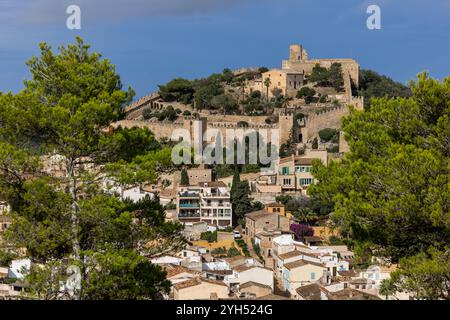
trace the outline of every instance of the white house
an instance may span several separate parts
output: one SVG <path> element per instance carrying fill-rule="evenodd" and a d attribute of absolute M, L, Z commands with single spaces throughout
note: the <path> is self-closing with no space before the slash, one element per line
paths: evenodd
<path fill-rule="evenodd" d="M 250 282 L 258 283 L 269 287 L 273 290 L 274 287 L 273 274 L 272 270 L 264 267 L 253 264 L 243 264 L 245 265 L 238 266 L 233 269 L 232 275 L 225 277 L 224 282 L 230 287 Z"/>
<path fill-rule="evenodd" d="M 24 279 L 26 274 L 31 268 L 31 260 L 27 258 L 23 259 L 21 259 L 13 260 L 10 265 L 8 276 L 10 278 L 22 280 Z"/>
<path fill-rule="evenodd" d="M 180 265 L 183 259 L 182 258 L 169 255 L 166 255 L 162 256 L 151 259 L 151 263 L 161 265 L 166 265 L 171 264 L 176 265 Z"/>

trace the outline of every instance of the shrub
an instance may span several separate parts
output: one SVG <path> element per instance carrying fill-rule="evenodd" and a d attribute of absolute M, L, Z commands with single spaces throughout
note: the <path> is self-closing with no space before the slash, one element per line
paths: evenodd
<path fill-rule="evenodd" d="M 314 149 L 314 150 L 318 149 L 318 141 L 317 137 L 315 138 L 314 139 L 312 143 L 312 149 Z"/>
<path fill-rule="evenodd" d="M 296 239 L 303 242 L 305 237 L 309 237 L 314 235 L 314 230 L 309 226 L 305 224 L 293 224 L 290 226 L 290 230 L 294 233 Z"/>
<path fill-rule="evenodd" d="M 339 131 L 335 129 L 330 128 L 326 128 L 324 129 L 319 131 L 319 135 L 320 139 L 324 142 L 328 142 L 333 139 L 338 139 L 339 133 Z"/>
<path fill-rule="evenodd" d="M 150 109 L 144 109 L 143 112 L 143 118 L 146 120 L 151 119 L 153 117 L 152 110 Z"/>
<path fill-rule="evenodd" d="M 203 232 L 200 237 L 201 240 L 205 240 L 211 243 L 212 242 L 216 242 L 217 240 L 217 231 L 212 232 L 210 231 L 206 231 L 208 232 Z"/>
<path fill-rule="evenodd" d="M 227 254 L 228 258 L 229 257 L 239 256 L 241 254 L 239 250 L 234 246 L 232 246 L 232 247 L 228 249 Z"/>
<path fill-rule="evenodd" d="M 308 104 L 312 102 L 314 97 L 316 93 L 317 92 L 313 89 L 305 86 L 306 87 L 302 87 L 297 93 L 296 97 L 300 99 L 301 98 L 303 98 L 304 99 L 306 104 Z"/>
<path fill-rule="evenodd" d="M 327 152 L 332 153 L 339 153 L 339 146 L 337 145 L 329 148 L 327 148 Z"/>

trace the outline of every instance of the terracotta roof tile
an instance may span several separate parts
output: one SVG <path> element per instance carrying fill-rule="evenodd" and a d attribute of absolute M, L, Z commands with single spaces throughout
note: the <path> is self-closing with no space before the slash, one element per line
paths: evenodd
<path fill-rule="evenodd" d="M 283 266 L 289 270 L 291 270 L 295 268 L 304 266 L 310 264 L 308 265 L 312 265 L 324 268 L 326 267 L 323 264 L 309 261 L 303 260 L 299 260 L 289 263 L 288 263 Z"/>

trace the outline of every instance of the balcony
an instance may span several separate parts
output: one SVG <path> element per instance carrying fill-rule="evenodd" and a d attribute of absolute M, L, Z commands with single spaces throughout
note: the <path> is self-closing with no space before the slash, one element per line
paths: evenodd
<path fill-rule="evenodd" d="M 199 193 L 193 192 L 182 192 L 180 193 L 179 194 L 179 198 L 197 198 L 199 197 Z"/>
<path fill-rule="evenodd" d="M 197 203 L 180 203 L 179 206 L 181 208 L 199 208 L 200 205 Z"/>
<path fill-rule="evenodd" d="M 204 198 L 229 198 L 230 196 L 230 194 L 228 193 L 203 193 L 202 196 Z"/>
<path fill-rule="evenodd" d="M 218 203 L 212 203 L 202 202 L 202 207 L 207 208 L 213 208 L 211 209 L 220 208 L 231 208 L 232 206 L 230 202 L 220 204 Z"/>
<path fill-rule="evenodd" d="M 200 213 L 184 213 L 180 212 L 179 214 L 178 212 L 178 218 L 200 218 Z"/>

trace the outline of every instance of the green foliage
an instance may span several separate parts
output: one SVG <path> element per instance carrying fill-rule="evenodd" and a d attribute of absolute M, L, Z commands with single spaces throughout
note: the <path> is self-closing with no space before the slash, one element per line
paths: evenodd
<path fill-rule="evenodd" d="M 312 102 L 315 95 L 316 95 L 316 91 L 310 87 L 304 86 L 298 91 L 296 97 L 299 98 L 304 98 L 306 104 L 308 104 Z"/>
<path fill-rule="evenodd" d="M 16 259 L 18 255 L 14 252 L 6 250 L 0 250 L 0 267 L 9 267 L 12 260 Z"/>
<path fill-rule="evenodd" d="M 338 92 L 342 90 L 344 83 L 342 72 L 342 67 L 340 63 L 333 63 L 329 69 L 322 67 L 318 64 L 314 66 L 311 74 L 308 78 L 308 81 L 312 82 L 316 82 L 317 86 L 324 87 L 332 87 Z"/>
<path fill-rule="evenodd" d="M 316 150 L 317 148 L 318 150 L 318 146 L 319 146 L 317 137 L 316 136 L 313 140 L 312 145 L 312 149 Z"/>
<path fill-rule="evenodd" d="M 332 153 L 339 153 L 340 149 L 339 150 L 339 145 L 334 145 L 334 146 L 327 148 L 327 152 Z"/>
<path fill-rule="evenodd" d="M 242 253 L 237 249 L 234 245 L 228 249 L 227 253 L 227 257 L 231 257 L 238 256 Z"/>
<path fill-rule="evenodd" d="M 280 146 L 280 149 L 279 154 L 280 158 L 288 157 L 292 155 L 296 154 L 297 146 L 296 140 L 294 136 L 294 131 L 293 128 L 290 132 L 290 134 L 288 140 Z"/>
<path fill-rule="evenodd" d="M 396 286 L 395 285 L 391 278 L 387 278 L 389 279 L 383 279 L 380 285 L 379 292 L 379 294 L 385 296 L 386 299 L 388 299 L 390 295 L 391 296 L 395 295 L 397 292 Z"/>
<path fill-rule="evenodd" d="M 100 147 L 102 151 L 101 155 L 104 159 L 101 161 L 110 162 L 114 162 L 122 160 L 129 162 L 140 154 L 157 150 L 161 148 L 160 143 L 155 138 L 154 134 L 146 128 L 125 128 L 119 127 L 110 134 L 102 136 L 100 140 Z"/>
<path fill-rule="evenodd" d="M 144 119 L 144 120 L 148 120 L 152 118 L 154 116 L 152 110 L 148 108 L 146 109 L 144 109 L 142 115 Z"/>
<path fill-rule="evenodd" d="M 441 299 L 446 300 L 450 300 L 450 290 L 448 283 L 450 276 L 450 251 L 448 248 L 441 250 L 430 247 L 427 252 L 423 252 L 411 257 L 401 259 L 399 269 L 391 274 L 391 280 L 387 283 L 382 284 L 383 294 L 387 295 L 399 292 L 411 292 L 416 299 L 436 300 Z"/>
<path fill-rule="evenodd" d="M 162 294 L 169 294 L 171 284 L 170 281 L 165 279 L 165 275 L 160 266 L 151 264 L 148 259 L 139 255 L 135 252 L 124 250 L 109 250 L 105 252 L 87 252 L 86 257 L 90 262 L 83 268 L 91 270 L 89 277 L 84 280 L 83 287 L 83 294 L 82 298 L 88 300 L 132 300 L 155 299 L 162 299 Z"/>
<path fill-rule="evenodd" d="M 332 139 L 333 141 L 331 142 L 336 142 L 336 138 L 338 142 L 339 136 L 339 130 L 334 129 L 330 128 L 326 128 L 319 131 L 319 136 L 322 142 L 330 142 Z"/>
<path fill-rule="evenodd" d="M 252 203 L 252 211 L 258 211 L 264 209 L 264 204 L 258 201 L 256 201 Z"/>
<path fill-rule="evenodd" d="M 225 113 L 230 114 L 236 112 L 239 108 L 239 107 L 236 100 L 231 95 L 227 94 L 219 94 L 221 95 L 214 96 L 211 101 L 211 108 L 214 109 L 222 109 Z"/>
<path fill-rule="evenodd" d="M 218 105 L 212 106 L 211 102 L 214 97 L 220 95 L 224 93 L 223 83 L 223 79 L 221 74 L 213 74 L 207 78 L 195 80 L 193 81 L 194 91 L 195 89 L 194 98 L 194 106 L 198 109 L 212 109 Z"/>
<path fill-rule="evenodd" d="M 340 163 L 332 162 L 326 167 L 316 162 L 312 173 L 320 182 L 310 187 L 309 191 L 312 196 L 334 207 L 333 221 L 347 235 L 358 243 L 368 244 L 370 250 L 376 250 L 377 254 L 389 257 L 395 262 L 402 258 L 410 257 L 434 247 L 442 251 L 444 247 L 450 243 L 449 162 L 450 111 L 448 101 L 450 94 L 450 78 L 446 79 L 442 82 L 429 78 L 427 74 L 420 74 L 417 82 L 412 85 L 413 96 L 409 98 L 400 98 L 394 99 L 384 98 L 373 100 L 370 109 L 364 112 L 354 111 L 342 123 L 351 151 Z"/>
<path fill-rule="evenodd" d="M 81 274 L 86 273 L 90 275 L 81 279 L 82 290 L 80 299 L 87 300 L 133 300 L 162 299 L 162 294 L 168 294 L 171 286 L 170 281 L 165 279 L 166 274 L 159 266 L 151 264 L 148 259 L 139 255 L 135 252 L 127 250 L 115 250 L 109 249 L 101 252 L 89 251 L 85 252 L 85 261 L 80 267 Z M 68 266 L 76 266 L 75 261 L 53 261 L 41 267 L 33 266 L 31 272 L 26 278 L 29 283 L 28 291 L 31 297 L 48 300 L 67 299 L 73 298 L 70 292 L 61 294 L 61 283 L 66 282 Z"/>
<path fill-rule="evenodd" d="M 331 87 L 332 86 L 337 92 L 341 91 L 343 86 L 344 86 L 344 82 L 342 72 L 342 67 L 340 63 L 333 63 L 328 71 L 328 81 Z"/>
<path fill-rule="evenodd" d="M 230 194 L 233 212 L 233 221 L 234 225 L 238 224 L 243 225 L 245 217 L 245 215 L 253 210 L 253 207 L 251 203 L 250 193 L 250 188 L 247 180 L 240 181 L 240 173 L 236 170 L 233 177 L 232 186 Z"/>
<path fill-rule="evenodd" d="M 287 205 L 288 202 L 293 199 L 292 196 L 286 194 L 282 194 L 280 195 L 275 197 L 276 202 L 280 203 L 284 205 Z"/>
<path fill-rule="evenodd" d="M 181 176 L 180 185 L 187 186 L 189 185 L 189 177 L 187 172 L 186 169 L 183 169 L 181 172 Z"/>
<path fill-rule="evenodd" d="M 236 239 L 235 241 L 242 250 L 242 252 L 243 252 L 245 256 L 250 256 L 250 251 L 249 253 L 248 247 L 244 240 L 240 239 Z"/>
<path fill-rule="evenodd" d="M 228 84 L 230 84 L 234 78 L 234 74 L 233 73 L 230 69 L 226 68 L 223 70 L 222 77 L 222 81 L 223 81 Z"/>
<path fill-rule="evenodd" d="M 372 98 L 378 98 L 387 97 L 391 98 L 400 97 L 404 97 L 406 98 L 412 95 L 411 89 L 404 85 L 400 83 L 394 81 L 390 78 L 385 76 L 380 75 L 374 71 L 368 70 L 361 70 L 360 72 L 359 89 L 354 93 L 364 97 L 365 107 L 367 108 L 370 106 Z"/>
<path fill-rule="evenodd" d="M 211 243 L 212 242 L 216 242 L 217 240 L 217 231 L 211 232 L 212 231 L 209 231 L 201 233 L 200 239 L 203 240 L 207 241 Z"/>
<path fill-rule="evenodd" d="M 193 98 L 194 92 L 193 84 L 189 80 L 181 78 L 177 78 L 172 80 L 165 85 L 159 85 L 159 93 L 162 99 L 167 102 L 176 101 L 181 102 L 187 104 L 191 103 Z"/>
<path fill-rule="evenodd" d="M 325 67 L 321 67 L 318 63 L 313 68 L 311 73 L 308 78 L 308 81 L 312 82 L 316 82 L 317 84 L 318 85 L 323 87 L 328 85 L 328 79 L 329 75 L 328 71 Z"/>
<path fill-rule="evenodd" d="M 334 236 L 330 236 L 328 240 L 329 245 L 344 245 L 346 244 L 344 240 L 338 237 Z"/>
<path fill-rule="evenodd" d="M 26 249 L 26 257 L 43 264 L 43 268 L 34 268 L 27 279 L 31 292 L 38 297 L 58 299 L 67 298 L 60 281 L 68 280 L 66 270 L 69 263 L 83 268 L 81 290 L 74 291 L 73 299 L 139 299 L 154 298 L 168 289 L 165 274 L 142 257 L 179 249 L 185 244 L 181 225 L 165 222 L 164 209 L 159 203 L 159 199 L 145 199 L 135 204 L 124 201 L 118 195 L 105 192 L 101 182 L 105 176 L 121 187 L 138 185 L 156 180 L 157 172 L 171 166 L 170 149 L 161 147 L 149 130 L 136 128 L 108 130 L 111 122 L 122 119 L 124 107 L 132 101 L 133 90 L 125 91 L 113 65 L 99 54 L 90 52 L 89 47 L 78 37 L 76 43 L 60 49 L 56 55 L 47 44 L 40 44 L 40 56 L 31 59 L 28 64 L 32 78 L 25 82 L 25 89 L 17 94 L 0 95 L 0 196 L 12 206 L 12 223 L 5 233 L 3 239 L 7 245 Z M 62 168 L 60 175 L 51 175 L 42 170 L 42 156 L 56 155 Z M 158 246 L 145 245 L 158 240 Z"/>
<path fill-rule="evenodd" d="M 157 111 L 153 112 L 149 109 L 145 109 L 143 112 L 143 116 L 145 120 L 151 119 L 151 118 L 155 117 L 159 120 L 157 121 L 162 121 L 167 120 L 171 122 L 175 121 L 178 118 L 179 114 L 173 107 L 174 106 L 168 106 L 168 107 L 161 111 Z"/>

